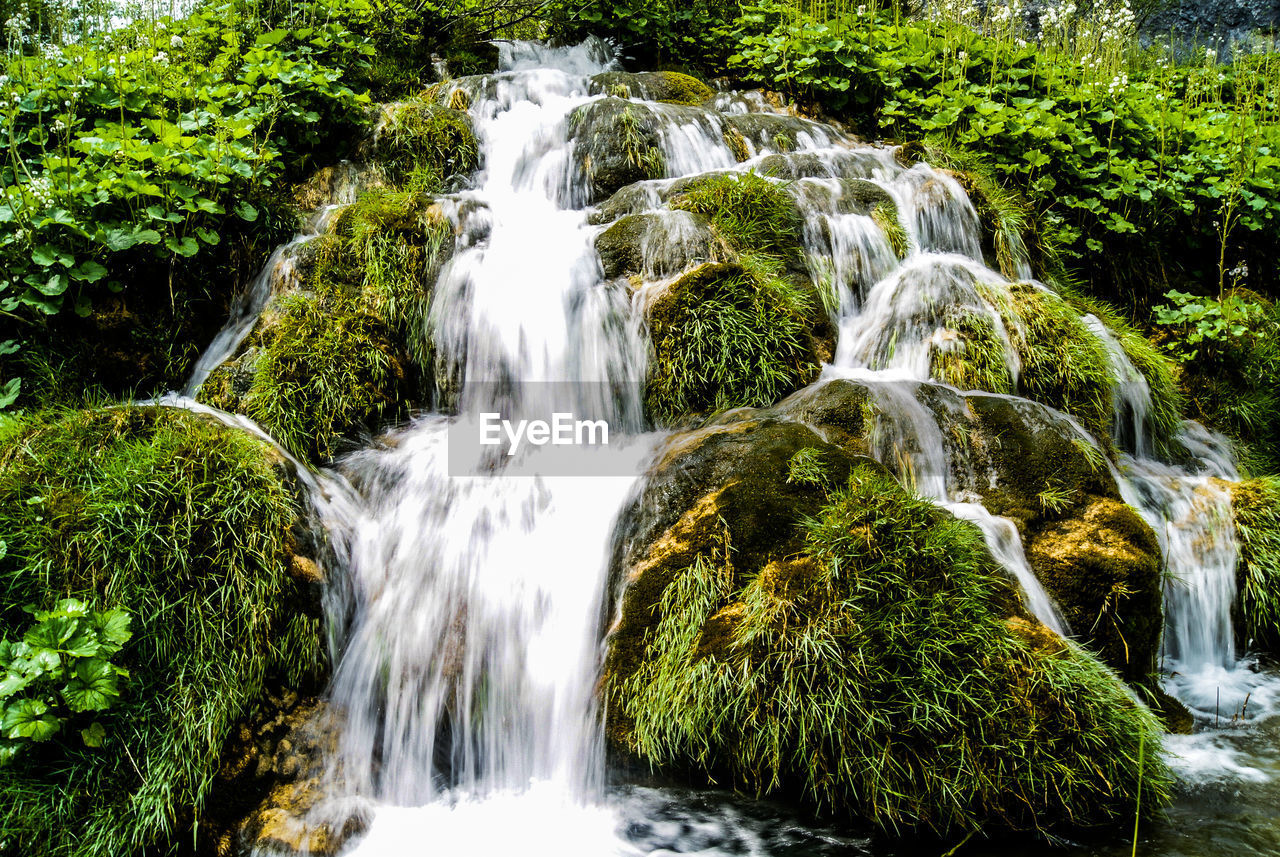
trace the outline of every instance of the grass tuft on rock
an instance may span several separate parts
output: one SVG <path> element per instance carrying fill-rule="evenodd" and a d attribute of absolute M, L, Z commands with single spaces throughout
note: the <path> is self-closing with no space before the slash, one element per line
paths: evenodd
<path fill-rule="evenodd" d="M 943 320 L 947 334 L 946 339 L 931 351 L 931 376 L 962 390 L 977 390 L 1011 395 L 1014 391 L 1014 384 L 1006 360 L 1006 345 L 990 314 L 964 309 L 946 310 Z"/>
<path fill-rule="evenodd" d="M 65 597 L 77 598 L 97 609 L 122 608 L 132 613 L 134 636 L 115 660 L 130 671 L 122 700 L 100 718 L 106 733 L 102 749 L 88 749 L 74 734 L 57 737 L 0 771 L 0 840 L 6 852 L 58 857 L 107 857 L 168 852 L 180 837 L 192 842 L 226 737 L 261 696 L 266 683 L 276 679 L 295 686 L 315 679 L 324 659 L 318 621 L 298 608 L 309 600 L 286 574 L 291 528 L 298 515 L 297 500 L 278 472 L 279 456 L 256 439 L 187 412 L 161 408 L 120 407 L 101 410 L 27 413 L 0 429 L 0 532 L 9 549 L 0 561 L 0 638 L 11 638 L 30 621 L 22 605 L 49 607 Z"/>
<path fill-rule="evenodd" d="M 802 241 L 802 222 L 794 200 L 783 183 L 750 172 L 709 175 L 696 180 L 670 201 L 670 208 L 707 215 L 721 234 L 738 250 L 763 253 L 787 262 L 797 258 Z"/>
<path fill-rule="evenodd" d="M 1244 641 L 1248 647 L 1263 648 L 1273 652 L 1280 651 L 1280 477 L 1272 476 L 1240 482 L 1233 487 L 1233 508 L 1240 545 L 1240 554 L 1238 567 L 1240 611 Z"/>
<path fill-rule="evenodd" d="M 706 263 L 680 277 L 652 304 L 648 316 L 653 353 L 646 386 L 646 406 L 650 417 L 661 423 L 673 422 L 684 415 L 744 406 L 762 407 L 773 403 L 811 380 L 817 369 L 808 341 L 809 297 L 800 288 L 777 274 L 776 265 L 748 257 L 745 263 Z"/>
<path fill-rule="evenodd" d="M 1019 392 L 1027 397 L 1070 413 L 1099 438 L 1109 438 L 1113 404 L 1112 400 L 1113 384 L 1112 369 L 1103 343 L 1087 328 L 1076 309 L 1054 293 L 1024 282 L 1011 285 L 1012 306 L 1015 316 L 1007 326 L 1013 333 L 1022 364 L 1019 379 Z"/>
<path fill-rule="evenodd" d="M 805 527 L 804 551 L 775 559 L 753 574 L 725 560 L 726 552 L 700 556 L 671 580 L 662 593 L 643 657 L 630 675 L 609 675 L 610 693 L 632 726 L 627 740 L 633 750 L 654 764 L 701 770 L 714 779 L 760 794 L 799 795 L 822 812 L 863 817 L 886 831 L 919 829 L 956 837 L 998 828 L 1049 830 L 1132 821 L 1141 783 L 1141 810 L 1147 814 L 1167 801 L 1170 776 L 1160 756 L 1160 725 L 1113 673 L 1092 656 L 1024 617 L 1007 617 L 1015 598 L 975 528 L 954 518 L 871 466 L 861 465 Z"/>
<path fill-rule="evenodd" d="M 411 102 L 393 109 L 377 139 L 378 160 L 390 179 L 398 182 L 415 171 L 427 170 L 440 181 L 472 172 L 479 164 L 479 147 L 468 116 L 460 110 L 428 102 Z"/>

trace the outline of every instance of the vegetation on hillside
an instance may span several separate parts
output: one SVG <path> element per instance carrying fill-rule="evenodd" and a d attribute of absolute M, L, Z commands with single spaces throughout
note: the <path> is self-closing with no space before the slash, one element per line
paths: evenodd
<path fill-rule="evenodd" d="M 95 693 L 96 699 L 62 692 L 66 715 L 93 712 L 56 729 L 65 711 L 31 695 L 24 727 L 5 725 L 7 741 L 23 734 L 38 741 L 0 768 L 0 840 L 7 850 L 53 857 L 118 857 L 164 846 L 180 835 L 193 836 L 227 737 L 272 681 L 303 687 L 317 675 L 324 655 L 318 621 L 302 607 L 312 599 L 286 573 L 298 502 L 278 469 L 279 457 L 256 438 L 173 408 L 119 408 L 31 413 L 0 425 L 0 529 L 8 550 L 0 562 L 0 635 L 12 669 L 18 635 L 48 669 L 75 670 L 69 693 Z M 32 630 L 28 604 L 41 624 Z"/>

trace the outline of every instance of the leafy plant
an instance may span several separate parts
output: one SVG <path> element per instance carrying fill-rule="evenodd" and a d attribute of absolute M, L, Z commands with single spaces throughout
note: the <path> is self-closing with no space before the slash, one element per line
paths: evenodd
<path fill-rule="evenodd" d="M 1180 328 L 1180 336 L 1171 343 L 1173 348 L 1183 360 L 1194 360 L 1202 348 L 1226 349 L 1238 344 L 1242 339 L 1255 335 L 1255 329 L 1266 316 L 1265 304 L 1238 293 L 1227 294 L 1220 300 L 1173 290 L 1164 295 L 1172 303 L 1154 307 L 1154 318 L 1157 324 Z"/>
<path fill-rule="evenodd" d="M 30 744 L 48 742 L 70 723 L 110 709 L 121 699 L 121 679 L 128 679 L 128 671 L 110 662 L 132 636 L 129 614 L 123 610 L 91 611 L 86 604 L 75 599 L 64 599 L 53 610 L 26 609 L 33 617 L 32 625 L 19 640 L 0 640 L 0 767 L 10 762 Z M 92 719 L 78 732 L 85 747 L 101 747 L 107 733 L 100 721 Z"/>

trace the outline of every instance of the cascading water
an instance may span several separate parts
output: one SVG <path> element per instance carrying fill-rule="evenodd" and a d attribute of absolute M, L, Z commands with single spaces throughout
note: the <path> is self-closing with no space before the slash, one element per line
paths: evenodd
<path fill-rule="evenodd" d="M 876 413 L 875 455 L 923 494 L 981 529 L 993 554 L 1022 588 L 1027 609 L 1060 634 L 1070 631 L 1028 565 L 1016 524 L 983 508 L 920 391 L 934 385 L 932 355 L 949 348 L 947 313 L 962 311 L 989 320 L 1014 385 L 1021 370 L 1012 329 L 992 292 L 1010 281 L 984 264 L 978 216 L 955 178 L 921 164 L 903 166 L 890 148 L 859 145 L 834 128 L 789 117 L 790 141 L 783 147 L 767 133 L 745 138 L 746 162 L 726 142 L 726 117 L 770 112 L 759 96 L 721 94 L 710 109 L 644 103 L 656 118 L 667 176 L 633 185 L 637 207 L 661 214 L 642 240 L 642 284 L 605 283 L 585 200 L 590 196 L 569 116 L 597 99 L 588 79 L 611 65 L 602 45 L 565 49 L 505 44 L 501 72 L 466 82 L 484 164 L 472 187 L 439 200 L 457 235 L 455 252 L 436 282 L 428 323 L 440 370 L 452 387 L 457 416 L 425 415 L 322 473 L 314 504 L 331 540 L 329 615 L 338 657 L 330 696 L 341 726 L 337 749 L 328 760 L 328 794 L 312 821 L 338 825 L 354 814 L 367 820 L 366 834 L 346 853 L 384 857 L 430 853 L 495 854 L 536 849 L 574 855 L 661 853 L 779 853 L 795 844 L 748 820 L 709 822 L 696 811 L 673 808 L 671 793 L 643 788 L 606 794 L 596 689 L 606 568 L 613 522 L 662 436 L 645 433 L 641 391 L 647 361 L 643 310 L 691 261 L 716 260 L 688 213 L 658 208 L 680 177 L 712 170 L 762 169 L 786 177 L 803 215 L 805 264 L 829 299 L 838 336 L 835 356 L 818 381 L 853 377 L 870 389 Z M 1236 551 L 1224 482 L 1236 478 L 1228 451 L 1201 429 L 1189 427 L 1180 438 L 1194 465 L 1160 463 L 1150 447 L 1150 389 L 1100 321 L 1085 319 L 1113 357 L 1119 484 L 1159 534 L 1171 577 L 1167 594 L 1169 687 L 1206 717 L 1205 689 L 1248 671 L 1236 660 L 1230 629 Z M 490 475 L 458 475 L 449 453 L 450 430 L 488 409 L 536 416 L 555 403 L 608 422 L 623 435 L 611 448 L 583 453 L 576 472 L 633 474 L 613 477 L 548 476 L 549 447 L 502 461 L 469 462 Z M 193 374 L 190 392 L 241 343 L 289 265 L 284 247 L 250 289 Z M 870 190 L 893 200 L 904 234 L 895 237 L 863 201 Z M 1025 250 L 1013 240 L 1009 275 L 1029 279 Z"/>

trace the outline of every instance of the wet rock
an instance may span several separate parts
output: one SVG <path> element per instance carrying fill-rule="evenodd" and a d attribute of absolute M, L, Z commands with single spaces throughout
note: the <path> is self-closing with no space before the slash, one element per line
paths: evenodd
<path fill-rule="evenodd" d="M 638 275 L 648 279 L 660 279 L 680 273 L 700 263 L 726 261 L 735 257 L 733 252 L 715 231 L 705 216 L 683 212 L 664 212 L 625 215 L 597 237 L 596 246 L 606 278 Z"/>
<path fill-rule="evenodd" d="M 725 116 L 723 120 L 726 129 L 738 134 L 754 148 L 756 152 L 791 153 L 803 140 L 821 146 L 830 142 L 831 136 L 828 131 L 816 123 L 797 117 L 774 113 L 749 113 Z"/>
<path fill-rule="evenodd" d="M 1114 499 L 1096 498 L 1074 515 L 1062 519 L 1035 533 L 1027 547 L 1027 556 L 1042 583 L 1057 602 L 1069 624 L 1109 664 L 1115 667 L 1129 681 L 1142 683 L 1155 671 L 1162 624 L 1162 588 L 1159 547 L 1154 533 L 1134 509 Z"/>
<path fill-rule="evenodd" d="M 667 169 L 658 131 L 660 120 L 653 110 L 643 104 L 610 97 L 591 102 L 570 114 L 569 122 L 574 144 L 573 155 L 588 183 L 588 203 L 601 201 L 625 186 L 639 181 L 661 177 Z"/>
<path fill-rule="evenodd" d="M 596 75 L 590 79 L 590 93 L 603 94 L 624 98 L 633 98 L 685 105 L 699 105 L 714 97 L 714 91 L 703 82 L 689 75 L 670 71 L 634 73 L 618 72 L 608 72 Z"/>
<path fill-rule="evenodd" d="M 223 761 L 212 790 L 205 825 L 219 857 L 241 854 L 257 849 L 279 855 L 309 855 L 325 857 L 336 854 L 354 836 L 362 832 L 368 820 L 356 809 L 339 807 L 328 801 L 325 786 L 325 760 L 333 754 L 340 726 L 326 702 L 287 691 L 269 698 L 258 717 L 244 724 L 224 752 Z"/>

